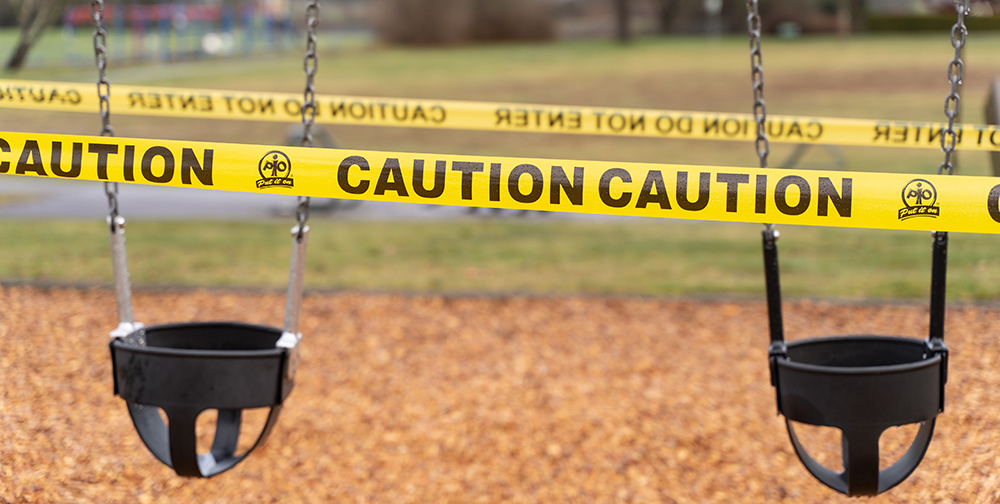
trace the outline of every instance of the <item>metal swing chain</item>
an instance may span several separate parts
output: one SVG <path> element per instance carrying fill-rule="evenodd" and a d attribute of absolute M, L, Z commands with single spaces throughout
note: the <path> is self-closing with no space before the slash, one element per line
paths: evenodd
<path fill-rule="evenodd" d="M 102 25 L 104 14 L 104 0 L 91 0 L 91 16 L 95 26 L 93 37 L 93 44 L 95 56 L 95 61 L 98 72 L 97 90 L 99 99 L 99 113 L 102 123 L 101 136 L 114 136 L 114 131 L 110 124 L 110 83 L 106 76 L 107 59 L 106 38 L 107 34 Z M 117 183 L 105 182 L 105 192 L 108 198 L 111 221 L 110 225 L 114 226 L 118 216 Z"/>
<path fill-rule="evenodd" d="M 317 0 L 313 0 L 307 6 L 306 13 L 307 43 L 303 66 L 306 77 L 303 105 L 301 110 L 302 114 L 303 130 L 302 146 L 312 147 L 312 140 L 311 130 L 315 119 L 317 108 L 315 101 L 315 91 L 314 78 L 318 68 L 317 45 L 316 29 L 318 25 L 318 20 L 319 9 Z"/>
<path fill-rule="evenodd" d="M 102 26 L 104 10 L 104 0 L 91 0 L 92 18 L 95 25 L 95 31 L 93 37 L 96 64 L 99 76 L 97 83 L 98 94 L 100 101 L 100 114 L 102 121 L 101 136 L 114 136 L 113 130 L 109 121 L 109 105 L 110 85 L 105 73 L 107 64 L 106 33 Z"/>
<path fill-rule="evenodd" d="M 766 104 L 764 100 L 764 79 L 761 48 L 761 21 L 757 0 L 747 0 L 747 23 L 750 40 L 751 74 L 753 97 L 753 113 L 756 130 L 755 147 L 760 163 L 760 168 L 768 168 L 769 142 L 766 127 Z M 769 222 L 764 224 L 767 232 L 777 238 L 778 233 Z"/>
<path fill-rule="evenodd" d="M 318 0 L 311 0 L 307 6 L 306 11 L 307 45 L 303 63 L 303 67 L 306 79 L 302 109 L 302 118 L 303 128 L 302 147 L 313 147 L 312 129 L 317 111 L 317 105 L 315 99 L 315 91 L 314 78 L 318 68 L 317 43 L 316 31 L 319 23 L 319 9 Z M 309 198 L 300 196 L 296 210 L 296 217 L 298 224 L 298 233 L 296 238 L 301 243 L 309 211 Z"/>
<path fill-rule="evenodd" d="M 104 182 L 104 190 L 108 199 L 109 213 L 107 221 L 109 227 L 115 283 L 116 300 L 119 323 L 118 327 L 111 332 L 111 337 L 124 337 L 143 325 L 134 321 L 131 299 L 131 295 L 126 258 L 124 233 L 125 219 L 119 213 L 118 182 Z M 104 0 L 91 0 L 91 11 L 95 29 L 93 37 L 93 44 L 98 72 L 97 90 L 99 99 L 99 113 L 102 123 L 101 136 L 114 136 L 114 131 L 110 124 L 110 83 L 106 76 L 107 58 L 106 38 L 107 34 L 102 25 L 104 17 Z"/>
<path fill-rule="evenodd" d="M 294 237 L 285 314 L 284 331 L 275 346 L 290 349 L 286 371 L 286 376 L 289 380 L 293 379 L 301 358 L 301 349 L 299 345 L 302 336 L 298 329 L 303 293 L 304 266 L 307 246 L 308 228 L 306 224 L 309 216 L 309 197 L 299 196 L 296 211 L 297 224 L 292 231 Z M 314 80 L 318 65 L 316 28 L 319 20 L 319 11 L 318 0 L 311 0 L 306 9 L 307 45 L 303 63 L 303 67 L 306 77 L 306 83 L 302 108 L 302 118 L 303 128 L 302 147 L 312 147 L 312 136 L 311 131 L 317 111 Z"/>
<path fill-rule="evenodd" d="M 764 99 L 764 78 L 762 65 L 761 40 L 761 23 L 757 0 L 747 0 L 747 10 L 748 14 L 747 21 L 750 39 L 751 71 L 753 95 L 753 113 L 756 126 L 756 134 L 755 145 L 761 168 L 768 168 L 767 158 L 769 153 L 769 142 L 766 130 L 766 105 Z"/>
<path fill-rule="evenodd" d="M 107 59 L 106 38 L 107 34 L 102 25 L 104 14 L 104 0 L 91 0 L 91 7 L 92 19 L 95 26 L 93 37 L 93 44 L 95 56 L 95 61 L 98 72 L 97 90 L 99 99 L 99 113 L 102 123 L 101 136 L 114 136 L 114 131 L 110 124 L 110 83 L 106 76 Z M 117 199 L 118 189 L 117 183 L 105 182 L 104 186 L 109 205 L 109 224 L 114 231 L 119 216 Z"/>
<path fill-rule="evenodd" d="M 925 341 L 928 353 L 940 355 L 942 359 L 940 410 L 944 410 L 944 395 L 943 384 L 947 382 L 947 366 L 949 352 L 943 341 L 945 327 L 946 281 L 948 232 L 935 231 L 931 233 L 934 241 L 933 247 L 929 331 L 928 337 Z M 951 42 L 955 50 L 954 55 L 948 66 L 948 78 L 951 85 L 951 89 L 945 100 L 944 110 L 948 120 L 948 126 L 941 136 L 942 149 L 944 153 L 944 160 L 938 168 L 938 174 L 952 175 L 953 171 L 952 156 L 955 150 L 958 138 L 954 128 L 954 123 L 960 111 L 960 98 L 958 94 L 958 87 L 963 79 L 964 67 L 961 55 L 968 33 L 964 17 L 969 14 L 969 0 L 953 0 L 958 19 L 951 29 Z"/>
<path fill-rule="evenodd" d="M 772 386 L 777 386 L 777 360 L 788 356 L 784 340 L 776 241 L 780 233 L 769 223 L 765 223 L 762 233 L 770 341 L 768 350 L 770 373 Z M 756 128 L 755 148 L 760 161 L 760 168 L 768 168 L 769 143 L 766 127 L 766 105 L 764 99 L 764 80 L 761 47 L 761 22 L 757 0 L 747 0 L 747 22 L 750 39 L 751 71 L 753 95 L 753 112 Z"/>
<path fill-rule="evenodd" d="M 955 50 L 953 59 L 949 62 L 948 73 L 948 78 L 951 84 L 951 90 L 946 98 L 944 108 L 948 121 L 948 126 L 941 136 L 942 149 L 945 153 L 944 162 L 938 167 L 938 174 L 946 173 L 950 176 L 954 170 L 951 158 L 957 144 L 957 134 L 954 129 L 954 122 L 959 114 L 960 106 L 960 98 L 958 94 L 958 88 L 963 78 L 964 66 L 961 56 L 961 51 L 965 44 L 968 31 L 965 25 L 965 16 L 969 14 L 968 0 L 956 0 L 953 2 L 957 13 L 957 20 L 951 31 L 951 41 Z"/>

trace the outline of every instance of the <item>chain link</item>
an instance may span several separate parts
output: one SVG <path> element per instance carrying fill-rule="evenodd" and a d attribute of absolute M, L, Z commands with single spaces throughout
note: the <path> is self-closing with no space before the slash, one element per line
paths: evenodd
<path fill-rule="evenodd" d="M 747 23 L 750 40 L 751 72 L 753 96 L 753 112 L 756 129 L 755 149 L 760 161 L 761 168 L 768 168 L 769 142 L 766 129 L 766 105 L 764 99 L 764 80 L 761 47 L 761 22 L 757 0 L 747 0 Z M 764 223 L 765 228 L 773 239 L 778 236 L 771 223 Z"/>
<path fill-rule="evenodd" d="M 965 16 L 969 14 L 968 0 L 956 0 L 953 2 L 957 13 L 957 20 L 951 31 L 951 41 L 955 50 L 953 58 L 949 63 L 948 70 L 948 78 L 952 88 L 946 98 L 944 106 L 945 113 L 948 119 L 948 126 L 941 136 L 942 149 L 945 154 L 943 163 L 938 167 L 938 174 L 946 173 L 951 176 L 953 169 L 952 157 L 959 137 L 953 127 L 960 110 L 960 98 L 958 94 L 958 88 L 962 81 L 964 70 L 964 65 L 960 55 L 965 44 L 968 31 L 965 25 Z"/>
<path fill-rule="evenodd" d="M 766 130 L 766 105 L 764 99 L 764 78 L 762 64 L 762 57 L 760 45 L 761 41 L 761 23 L 757 0 L 747 0 L 747 17 L 748 31 L 750 38 L 753 99 L 753 113 L 756 126 L 756 134 L 755 147 L 762 168 L 767 168 L 767 159 L 769 152 L 769 142 Z"/>
<path fill-rule="evenodd" d="M 94 54 L 99 77 L 97 83 L 98 94 L 100 101 L 100 114 L 102 122 L 101 136 L 113 136 L 113 130 L 110 125 L 109 119 L 110 109 L 109 101 L 110 85 L 105 73 L 107 64 L 106 38 L 107 34 L 102 25 L 104 14 L 104 0 L 91 0 L 92 17 L 95 27 L 93 38 Z"/>
<path fill-rule="evenodd" d="M 296 236 L 299 241 L 300 241 L 305 230 L 309 215 L 309 205 L 310 197 L 299 196 L 295 215 L 298 226 L 298 230 Z"/>
<path fill-rule="evenodd" d="M 319 21 L 318 17 L 319 13 L 318 0 L 312 0 L 308 5 L 306 11 L 307 43 L 303 66 L 306 77 L 306 83 L 302 111 L 303 133 L 302 146 L 312 147 L 312 136 L 311 131 L 315 118 L 317 110 L 315 99 L 315 90 L 314 79 L 318 66 L 316 29 Z"/>
<path fill-rule="evenodd" d="M 109 224 L 113 229 L 116 225 L 117 219 L 119 215 L 118 201 L 117 197 L 118 193 L 118 186 L 117 182 L 105 182 L 104 187 L 105 193 L 108 199 L 109 209 Z"/>
<path fill-rule="evenodd" d="M 318 68 L 317 43 L 317 29 L 319 21 L 319 9 L 318 0 L 311 0 L 306 8 L 307 45 L 303 63 L 303 67 L 306 79 L 302 109 L 302 118 L 303 128 L 302 147 L 313 147 L 312 129 L 317 111 L 317 105 L 315 99 L 315 91 L 314 78 Z M 296 211 L 296 217 L 298 224 L 297 241 L 302 242 L 304 235 L 309 214 L 309 198 L 299 196 Z"/>

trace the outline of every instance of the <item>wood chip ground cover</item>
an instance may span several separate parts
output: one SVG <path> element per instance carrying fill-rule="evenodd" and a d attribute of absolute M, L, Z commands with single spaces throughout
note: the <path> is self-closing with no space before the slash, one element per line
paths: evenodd
<path fill-rule="evenodd" d="M 235 469 L 210 480 L 179 479 L 145 449 L 131 425 L 123 401 L 113 396 L 106 334 L 115 321 L 114 294 L 104 289 L 1 287 L 0 292 L 0 371 L 0 502 L 456 502 L 847 502 L 808 475 L 791 450 L 767 375 L 765 307 L 759 302 L 663 299 L 556 297 L 460 297 L 358 293 L 309 294 L 303 309 L 304 356 L 295 388 L 268 443 Z M 949 309 L 946 338 L 952 351 L 947 404 L 924 462 L 910 478 L 877 500 L 888 503 L 1000 501 L 1000 408 L 991 399 L 1000 388 L 1000 307 L 965 305 Z M 138 292 L 135 297 L 136 318 L 148 324 L 192 320 L 235 320 L 280 325 L 284 304 L 281 294 L 207 291 Z M 925 305 L 848 305 L 799 301 L 786 304 L 786 333 L 799 337 L 860 332 L 924 337 L 928 315 Z M 807 445 L 836 460 L 837 434 L 810 428 L 805 435 Z M 915 430 L 906 427 L 883 435 L 884 453 L 897 456 Z"/>

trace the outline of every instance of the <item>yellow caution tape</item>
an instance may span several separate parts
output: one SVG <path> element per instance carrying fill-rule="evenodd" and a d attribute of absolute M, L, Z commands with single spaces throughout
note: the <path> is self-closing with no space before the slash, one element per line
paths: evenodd
<path fill-rule="evenodd" d="M 435 100 L 318 95 L 316 121 L 320 123 L 474 130 L 588 134 L 641 137 L 748 141 L 755 139 L 753 115 L 701 112 Z M 111 114 L 279 121 L 301 121 L 302 94 L 190 89 L 113 85 L 111 92 Z M 942 133 L 947 123 L 934 122 L 843 119 L 797 116 L 769 116 L 767 127 L 769 139 L 776 142 L 817 144 L 925 148 L 940 149 Z M 97 113 L 99 109 L 96 84 L 0 80 L 0 107 Z M 956 124 L 957 148 L 968 150 L 1000 150 L 1000 127 L 992 125 Z"/>
<path fill-rule="evenodd" d="M 0 174 L 85 180 L 100 180 L 165 186 L 350 199 L 632 216 L 847 227 L 1000 233 L 1000 184 L 995 178 L 983 177 L 768 169 L 406 153 L 157 140 L 107 137 L 0 132 Z"/>

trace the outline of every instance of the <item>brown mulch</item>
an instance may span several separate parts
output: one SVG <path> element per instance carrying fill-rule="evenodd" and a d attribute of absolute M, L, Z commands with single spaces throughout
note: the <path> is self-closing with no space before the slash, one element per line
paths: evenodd
<path fill-rule="evenodd" d="M 0 502 L 420 502 L 847 502 L 808 475 L 790 448 L 767 375 L 765 310 L 761 302 L 575 297 L 460 297 L 358 293 L 310 294 L 303 310 L 304 354 L 295 389 L 266 445 L 233 470 L 208 480 L 182 479 L 154 459 L 135 434 L 122 400 L 113 395 L 106 335 L 115 324 L 114 295 L 105 289 L 0 287 Z M 883 502 L 997 502 L 1000 498 L 1000 408 L 995 399 L 1000 391 L 1000 307 L 962 306 L 949 309 L 947 341 L 952 351 L 947 405 L 924 463 L 906 482 L 879 498 Z M 205 291 L 138 292 L 135 297 L 136 318 L 148 324 L 189 320 L 237 320 L 280 326 L 284 304 L 282 294 Z M 787 334 L 806 336 L 868 332 L 922 337 L 926 333 L 927 309 L 920 305 L 852 305 L 799 301 L 786 304 Z M 820 432 L 812 442 L 825 446 L 838 444 Z"/>

